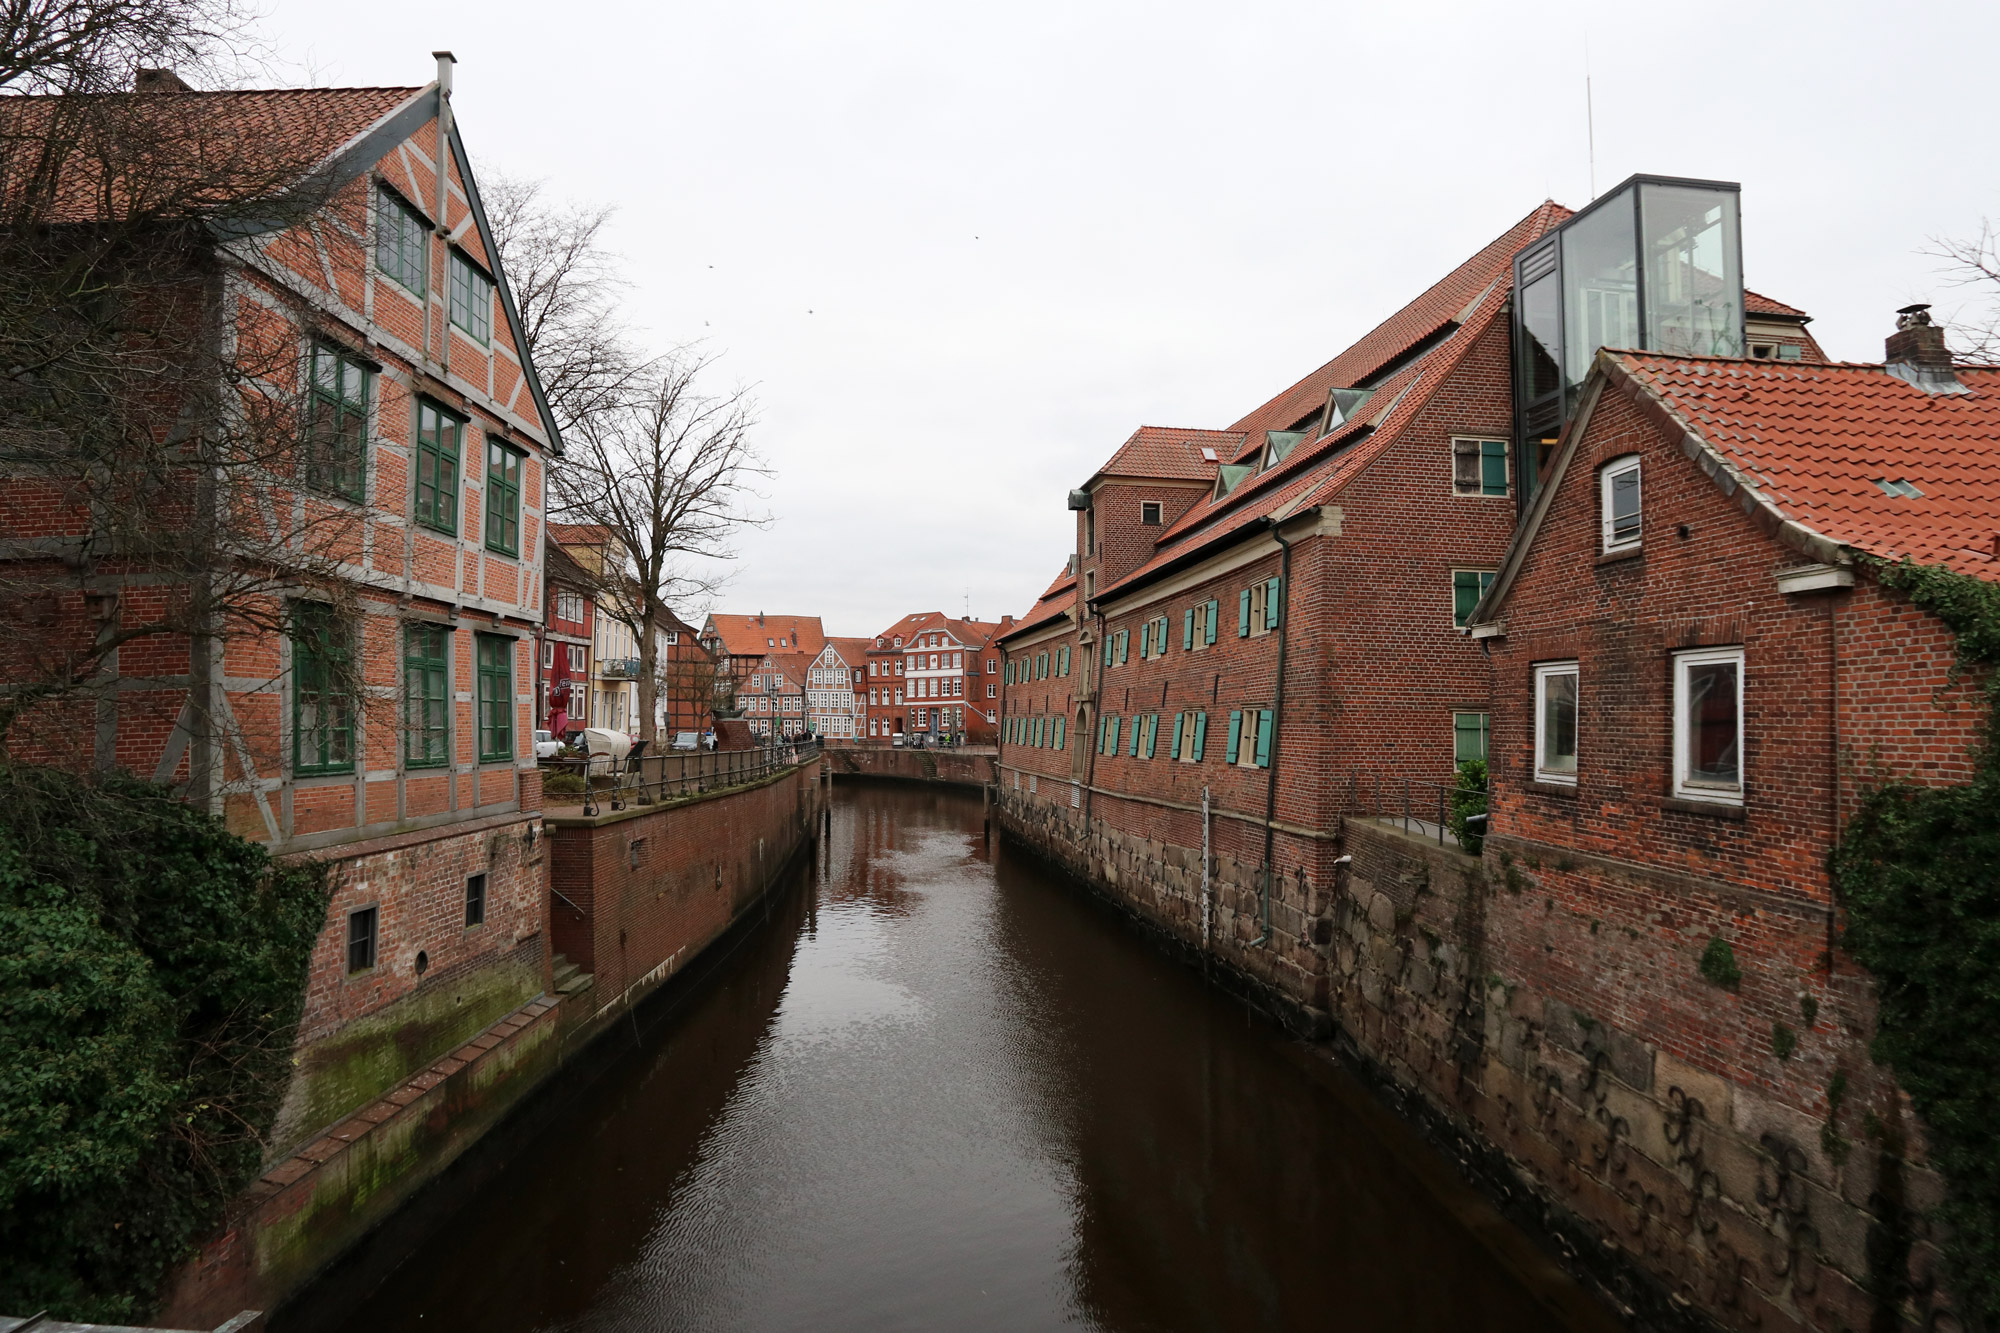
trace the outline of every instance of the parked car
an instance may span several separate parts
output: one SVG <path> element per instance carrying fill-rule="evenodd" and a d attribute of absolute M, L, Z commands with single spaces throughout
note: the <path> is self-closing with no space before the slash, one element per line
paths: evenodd
<path fill-rule="evenodd" d="M 562 741 L 554 737 L 550 731 L 538 729 L 533 732 L 535 757 L 539 761 L 556 758 L 565 747 Z"/>

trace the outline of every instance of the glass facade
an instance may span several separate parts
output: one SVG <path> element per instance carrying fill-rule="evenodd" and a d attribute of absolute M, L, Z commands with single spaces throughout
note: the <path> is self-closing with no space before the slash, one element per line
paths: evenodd
<path fill-rule="evenodd" d="M 1576 393 L 1601 348 L 1657 351 L 1677 355 L 1742 356 L 1744 347 L 1738 187 L 1734 184 L 1634 176 L 1515 259 L 1514 326 L 1517 494 L 1523 507 L 1532 499 L 1563 423 L 1576 406 Z"/>

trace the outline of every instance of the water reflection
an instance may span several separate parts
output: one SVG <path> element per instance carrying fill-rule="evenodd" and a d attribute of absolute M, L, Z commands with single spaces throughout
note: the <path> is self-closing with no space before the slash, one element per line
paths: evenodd
<path fill-rule="evenodd" d="M 1339 1094 L 1305 1071 L 1284 1040 L 1151 949 L 1108 913 L 982 837 L 978 800 L 902 787 L 839 787 L 826 840 L 777 919 L 503 1168 L 346 1321 L 352 1328 L 505 1330 L 1099 1328 L 1546 1329 L 1555 1322 L 1543 1307 L 1393 1162 Z"/>

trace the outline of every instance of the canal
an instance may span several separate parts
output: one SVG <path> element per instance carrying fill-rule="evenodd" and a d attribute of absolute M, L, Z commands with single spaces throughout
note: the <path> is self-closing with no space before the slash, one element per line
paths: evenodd
<path fill-rule="evenodd" d="M 531 1132 L 494 1148 L 416 1240 L 388 1238 L 291 1307 L 279 1330 L 324 1326 L 387 1331 L 1039 1329 L 1067 1325 L 1106 1329 L 1532 1330 L 1610 1327 L 1592 1304 L 1481 1205 L 1335 1067 L 1163 955 L 1109 910 L 982 830 L 979 799 L 937 789 L 836 786 L 827 840 L 724 959 L 630 1024 L 594 1077 L 553 1093 Z"/>

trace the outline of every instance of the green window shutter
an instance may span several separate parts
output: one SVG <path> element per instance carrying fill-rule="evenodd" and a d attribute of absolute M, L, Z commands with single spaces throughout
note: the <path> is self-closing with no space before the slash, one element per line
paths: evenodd
<path fill-rule="evenodd" d="M 1229 724 L 1226 757 L 1226 762 L 1232 765 L 1237 764 L 1239 757 L 1243 713 L 1239 710 L 1232 710 L 1229 716 Z"/>
<path fill-rule="evenodd" d="M 1489 440 L 1481 443 L 1481 494 L 1489 496 L 1503 496 L 1508 493 L 1507 476 L 1507 445 L 1505 441 Z"/>
<path fill-rule="evenodd" d="M 1183 712 L 1175 715 L 1173 730 L 1170 739 L 1170 758 L 1177 760 L 1181 759 L 1184 721 L 1187 715 Z"/>
<path fill-rule="evenodd" d="M 1119 636 L 1119 652 L 1121 665 L 1126 663 L 1129 659 L 1129 631 L 1121 630 Z"/>
<path fill-rule="evenodd" d="M 1066 646 L 1060 650 L 1059 656 L 1060 668 L 1059 675 L 1067 677 L 1070 672 L 1070 648 Z"/>
<path fill-rule="evenodd" d="M 1145 757 L 1149 759 L 1156 757 L 1157 739 L 1157 731 L 1159 719 L 1159 714 L 1151 714 L 1148 719 Z"/>
<path fill-rule="evenodd" d="M 1150 639 L 1151 625 L 1149 621 L 1141 625 L 1139 652 L 1142 661 L 1150 658 Z"/>
<path fill-rule="evenodd" d="M 1127 752 L 1130 757 L 1139 757 L 1140 753 L 1144 718 L 1134 716 L 1132 720 L 1127 747 Z"/>
<path fill-rule="evenodd" d="M 1110 729 L 1108 755 L 1115 757 L 1119 749 L 1122 721 L 1120 717 L 1114 716 L 1110 721 Z"/>
<path fill-rule="evenodd" d="M 1454 713 L 1454 763 L 1461 763 L 1471 760 L 1486 760 L 1488 756 L 1488 743 L 1490 726 L 1489 713 Z"/>
<path fill-rule="evenodd" d="M 1248 637 L 1251 631 L 1251 590 L 1247 587 L 1241 590 L 1239 598 L 1238 637 Z"/>
<path fill-rule="evenodd" d="M 1184 612 L 1183 631 L 1183 650 L 1192 650 L 1194 643 L 1194 610 L 1191 606 Z"/>
<path fill-rule="evenodd" d="M 1462 629 L 1495 576 L 1492 571 L 1454 570 L 1453 576 L 1454 624 Z"/>
<path fill-rule="evenodd" d="M 448 632 L 442 625 L 411 624 L 406 627 L 404 664 L 405 684 L 404 747 L 405 768 L 437 767 L 448 763 L 450 701 L 447 688 Z"/>
<path fill-rule="evenodd" d="M 1056 719 L 1055 748 L 1061 750 L 1065 748 L 1066 726 L 1066 719 L 1060 717 Z"/>
<path fill-rule="evenodd" d="M 1270 750 L 1273 721 L 1273 714 L 1271 710 L 1260 710 L 1257 716 L 1257 725 L 1255 749 L 1255 764 L 1259 767 L 1268 767 L 1270 760 Z"/>
<path fill-rule="evenodd" d="M 1267 630 L 1277 628 L 1280 622 L 1280 591 L 1281 579 L 1274 577 L 1266 581 L 1265 608 L 1265 626 Z"/>
<path fill-rule="evenodd" d="M 499 762 L 513 760 L 513 661 L 514 639 L 481 634 L 476 638 L 478 686 L 478 750 L 480 762 Z"/>
<path fill-rule="evenodd" d="M 1212 644 L 1216 642 L 1219 622 L 1219 602 L 1212 598 L 1205 605 L 1206 623 L 1205 636 L 1205 644 Z"/>
<path fill-rule="evenodd" d="M 352 653 L 350 632 L 328 604 L 303 602 L 292 605 L 292 708 L 294 773 L 300 776 L 353 772 L 354 766 L 354 702 L 345 689 Z"/>
<path fill-rule="evenodd" d="M 1193 760 L 1200 763 L 1203 759 L 1205 752 L 1205 743 L 1208 714 L 1204 711 L 1195 714 L 1195 725 L 1193 741 Z"/>

